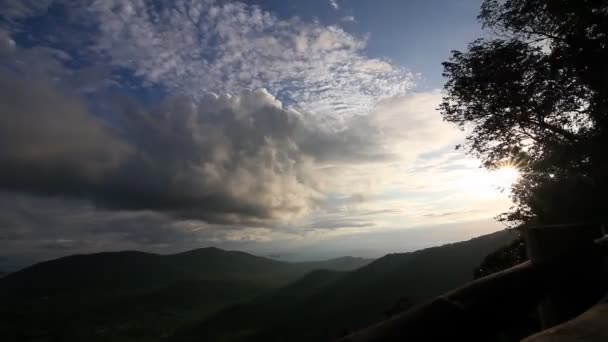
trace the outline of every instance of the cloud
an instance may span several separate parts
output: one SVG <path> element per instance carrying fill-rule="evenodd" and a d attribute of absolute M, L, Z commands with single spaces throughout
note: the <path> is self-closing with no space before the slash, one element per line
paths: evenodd
<path fill-rule="evenodd" d="M 441 99 L 441 91 L 430 91 L 384 100 L 360 123 L 351 122 L 351 129 L 369 133 L 367 137 L 375 142 L 372 146 L 378 156 L 382 150 L 383 160 L 361 160 L 357 163 L 330 164 L 324 168 L 325 188 L 330 190 L 322 209 L 315 213 L 314 222 L 340 222 L 344 225 L 327 224 L 335 230 L 330 234 L 352 234 L 353 230 L 363 233 L 435 224 L 444 224 L 492 217 L 508 208 L 511 204 L 506 194 L 498 194 L 492 187 L 491 177 L 480 166 L 479 161 L 454 150 L 454 145 L 462 141 L 464 133 L 444 122 L 436 109 Z M 374 226 L 364 226 L 373 221 Z"/>
<path fill-rule="evenodd" d="M 341 218 L 337 219 L 333 218 L 329 218 L 327 219 L 318 219 L 313 222 L 309 225 L 303 228 L 313 230 L 318 229 L 326 229 L 349 228 L 366 228 L 375 226 L 373 222 L 368 222 L 362 221 L 357 218 Z"/>
<path fill-rule="evenodd" d="M 365 39 L 351 35 L 338 27 L 305 22 L 297 18 L 281 19 L 258 7 L 237 2 L 195 1 L 158 2 L 146 1 L 81 1 L 40 5 L 7 1 L 7 16 L 16 22 L 27 16 L 48 15 L 49 6 L 69 16 L 68 23 L 85 23 L 87 38 L 78 53 L 94 65 L 108 63 L 112 71 L 102 77 L 128 92 L 134 78 L 143 80 L 143 86 L 161 86 L 169 95 L 160 105 L 150 108 L 132 99 L 116 99 L 97 94 L 99 90 L 90 82 L 84 87 L 72 83 L 55 96 L 71 96 L 74 102 L 85 102 L 79 96 L 95 102 L 92 106 L 78 105 L 81 112 L 94 111 L 83 116 L 99 127 L 107 143 L 93 139 L 79 147 L 90 161 L 85 164 L 76 163 L 82 159 L 54 141 L 46 145 L 55 147 L 54 166 L 46 160 L 37 159 L 34 166 L 47 174 L 36 183 L 31 172 L 22 172 L 5 182 L 6 189 L 88 198 L 102 206 L 129 209 L 150 209 L 217 222 L 254 224 L 300 216 L 314 209 L 320 201 L 326 182 L 318 177 L 318 168 L 338 164 L 383 161 L 393 157 L 379 142 L 385 138 L 366 115 L 383 99 L 404 94 L 413 84 L 411 74 L 385 60 L 369 58 L 364 55 Z M 84 71 L 66 67 L 83 62 L 46 39 L 38 39 L 47 54 L 33 53 L 45 61 L 41 64 L 33 57 L 26 61 L 28 65 L 44 65 L 45 69 L 30 77 L 35 82 L 53 87 L 57 80 L 83 78 Z M 72 126 L 88 136 L 85 124 L 59 113 L 55 120 L 65 127 Z M 18 133 L 45 136 L 43 120 L 31 124 L 31 128 L 19 127 Z M 33 170 L 17 160 L 24 156 L 16 149 L 7 161 L 13 170 Z M 31 118 L 44 109 L 22 106 Z M 114 152 L 112 163 L 105 162 L 100 154 Z M 65 140 L 78 141 L 87 139 L 64 136 Z M 22 49 L 18 54 L 20 59 L 30 50 Z M 17 75 L 3 75 L 9 83 Z M 133 77 L 124 76 L 124 70 L 132 71 Z M 263 88 L 269 92 L 246 90 Z M 43 142 L 31 140 L 33 146 Z M 75 162 L 66 161 L 72 155 Z"/>
<path fill-rule="evenodd" d="M 325 171 L 328 179 L 332 180 L 331 188 L 332 192 L 350 196 L 354 194 L 364 194 L 368 196 L 383 192 L 393 192 L 398 188 L 419 186 L 415 173 L 408 170 L 420 164 L 418 157 L 427 153 L 441 149 L 452 150 L 454 145 L 463 139 L 463 133 L 456 128 L 444 122 L 436 109 L 441 99 L 441 94 L 438 90 L 429 92 L 413 93 L 409 95 L 387 99 L 378 104 L 369 115 L 349 122 L 350 127 L 349 132 L 359 132 L 355 135 L 364 137 L 367 142 L 374 142 L 367 147 L 372 150 L 366 153 L 377 158 L 360 159 L 358 163 L 329 164 Z"/>
<path fill-rule="evenodd" d="M 270 241 L 281 238 L 298 236 L 300 230 L 283 232 L 268 228 L 209 224 L 198 220 L 179 220 L 154 211 L 108 210 L 93 206 L 89 201 L 54 197 L 42 197 L 12 192 L 0 192 L 0 248 L 2 256 L 14 261 L 23 259 L 19 266 L 33 262 L 75 253 L 89 253 L 99 251 L 140 250 L 163 253 L 173 253 L 206 246 L 216 246 L 228 249 L 237 244 L 241 247 L 233 247 L 241 250 L 243 244 Z"/>
<path fill-rule="evenodd" d="M 93 49 L 107 57 L 113 65 L 135 70 L 136 74 L 155 84 L 161 84 L 176 92 L 202 98 L 207 92 L 236 94 L 245 89 L 265 88 L 287 105 L 321 114 L 337 115 L 369 112 L 379 100 L 406 93 L 413 85 L 413 74 L 386 61 L 365 57 L 366 39 L 355 36 L 336 26 L 325 26 L 296 18 L 282 19 L 258 7 L 237 2 L 195 1 L 184 0 L 161 4 L 145 1 L 94 1 L 86 11 L 92 15 L 88 20 L 95 24 L 98 32 Z M 365 67 L 370 64 L 382 65 L 381 69 Z"/>
<path fill-rule="evenodd" d="M 245 92 L 238 96 L 209 97 L 197 102 L 177 98 L 169 99 L 150 112 L 140 107 L 116 105 L 122 110 L 120 134 L 113 135 L 75 99 L 63 97 L 42 81 L 0 77 L 0 97 L 2 121 L 0 125 L 1 160 L 2 164 L 0 186 L 7 190 L 26 191 L 43 195 L 58 195 L 90 199 L 102 206 L 120 209 L 148 209 L 215 222 L 255 223 L 259 221 L 280 219 L 306 211 L 320 195 L 311 176 L 312 157 L 301 151 L 294 137 L 300 130 L 305 130 L 295 113 L 284 110 L 274 98 L 264 91 Z"/>
<path fill-rule="evenodd" d="M 38 196 L 12 192 L 0 192 L 0 248 L 4 254 L 17 254 L 21 252 L 28 252 L 33 249 L 41 253 L 52 253 L 68 248 L 70 253 L 80 253 L 93 251 L 134 249 L 173 252 L 208 245 L 220 244 L 227 241 L 236 240 L 244 241 L 246 235 L 252 236 L 253 232 L 263 232 L 267 228 L 245 228 L 238 226 L 218 226 L 195 220 L 182 220 L 173 218 L 158 212 L 150 211 L 109 210 L 97 207 L 85 200 Z"/>
<path fill-rule="evenodd" d="M 109 249 L 154 248 L 188 248 L 212 243 L 278 241 L 332 237 L 471 219 L 470 207 L 476 207 L 475 218 L 492 217 L 501 203 L 471 195 L 461 179 L 475 180 L 477 164 L 450 149 L 464 134 L 444 122 L 436 109 L 442 95 L 439 91 L 411 93 L 414 82 L 412 74 L 388 60 L 365 56 L 367 38 L 353 35 L 340 28 L 294 18 L 280 18 L 255 6 L 226 1 L 150 1 L 76 0 L 68 2 L 5 1 L 0 4 L 4 20 L 0 29 L 0 182 L 0 227 L 0 244 L 15 251 L 29 249 L 49 254 Z M 31 32 L 23 43 L 25 18 L 48 15 L 62 13 L 68 17 L 49 21 L 60 26 L 44 33 Z"/>
<path fill-rule="evenodd" d="M 152 210 L 180 218 L 197 219 L 212 223 L 265 226 L 296 220 L 313 212 L 321 206 L 327 193 L 337 192 L 356 197 L 370 192 L 369 182 L 385 183 L 391 179 L 390 163 L 410 160 L 418 154 L 452 142 L 454 135 L 433 111 L 440 93 L 414 95 L 383 100 L 371 113 L 336 120 L 285 106 L 265 89 L 243 91 L 236 95 L 207 95 L 201 98 L 171 94 L 157 104 L 147 105 L 128 95 L 115 95 L 114 84 L 82 86 L 90 69 L 67 68 L 70 59 L 60 51 L 48 48 L 21 48 L 16 45 L 3 60 L 9 69 L 0 71 L 0 112 L 5 119 L 0 124 L 0 141 L 4 147 L 0 153 L 2 164 L 0 189 L 89 200 L 101 207 L 119 210 Z M 358 62 L 357 68 L 368 72 L 390 69 L 390 65 L 377 59 Z M 98 83 L 104 84 L 109 74 L 102 73 Z"/>
<path fill-rule="evenodd" d="M 72 80 L 81 78 L 79 69 L 66 69 L 63 55 L 46 49 L 16 49 L 4 61 L 18 71 L 0 71 L 0 113 L 4 119 L 0 124 L 2 149 L 0 156 L 2 163 L 0 189 L 37 194 L 87 199 L 101 207 L 119 210 L 151 210 L 182 218 L 200 219 L 207 222 L 227 224 L 260 225 L 292 220 L 308 214 L 321 204 L 325 193 L 318 169 L 324 165 L 381 161 L 392 157 L 379 145 L 384 138 L 368 116 L 354 118 L 342 128 L 327 124 L 316 116 L 287 108 L 266 90 L 244 91 L 237 95 L 209 95 L 199 99 L 180 96 L 169 96 L 157 105 L 147 106 L 128 96 L 118 96 L 109 91 L 84 92 Z M 25 59 L 37 67 L 19 69 L 20 61 Z"/>
<path fill-rule="evenodd" d="M 487 219 L 475 222 L 449 221 L 449 225 L 414 227 L 410 229 L 384 229 L 380 226 L 371 227 L 354 219 L 343 221 L 320 218 L 314 221 L 316 227 L 275 230 L 266 228 L 220 227 L 193 220 L 174 220 L 161 214 L 148 211 L 141 212 L 100 210 L 85 201 L 56 198 L 45 198 L 13 193 L 0 192 L 0 266 L 12 270 L 40 261 L 76 253 L 88 253 L 102 251 L 139 250 L 161 253 L 173 253 L 194 248 L 208 246 L 249 251 L 259 255 L 274 253 L 289 254 L 297 260 L 316 260 L 347 255 L 362 255 L 370 257 L 378 257 L 391 252 L 403 252 L 461 240 L 502 229 L 496 222 Z M 368 213 L 373 216 L 382 213 Z"/>
<path fill-rule="evenodd" d="M 331 6 L 334 10 L 338 10 L 339 8 L 338 0 L 329 0 L 329 2 Z"/>
<path fill-rule="evenodd" d="M 405 152 L 384 146 L 405 145 L 404 136 L 415 141 L 419 130 L 424 134 L 448 135 L 438 129 L 426 131 L 424 119 L 415 117 L 415 110 L 399 120 L 399 114 L 388 110 L 355 119 L 344 129 L 336 131 L 324 126 L 311 116 L 287 109 L 265 90 L 247 91 L 235 96 L 209 96 L 201 100 L 173 97 L 152 108 L 147 108 L 131 99 L 105 98 L 106 102 L 113 102 L 112 113 L 120 119 L 121 126 L 110 129 L 75 98 L 57 93 L 40 80 L 27 80 L 21 85 L 17 79 L 3 75 L 0 82 L 3 117 L 11 119 L 0 122 L 1 141 L 5 147 L 0 155 L 3 165 L 1 187 L 7 190 L 90 199 L 102 207 L 120 210 L 152 210 L 184 218 L 193 218 L 215 223 L 260 225 L 299 218 L 319 207 L 328 191 L 349 187 L 367 193 L 358 183 L 362 174 L 350 170 L 359 168 L 370 180 L 384 176 L 381 172 L 385 162 L 399 160 Z M 433 146 L 425 146 L 405 153 L 415 155 Z M 337 169 L 332 174 L 326 173 L 326 165 Z M 405 111 L 414 109 L 406 104 Z"/>
<path fill-rule="evenodd" d="M 211 238 L 236 240 L 267 239 L 281 230 L 293 232 L 295 228 L 315 233 L 332 230 L 366 231 L 400 225 L 418 225 L 431 220 L 439 222 L 447 217 L 432 214 L 438 212 L 466 212 L 466 197 L 456 199 L 440 192 L 460 192 L 454 177 L 468 178 L 475 166 L 443 151 L 461 139 L 463 133 L 443 122 L 435 109 L 442 95 L 438 91 L 412 94 L 383 100 L 371 112 L 338 120 L 286 107 L 266 90 L 244 91 L 236 95 L 208 95 L 204 97 L 168 96 L 158 104 L 146 105 L 131 97 L 92 86 L 92 93 L 80 88 L 83 70 L 67 68 L 65 56 L 52 49 L 25 49 L 15 46 L 3 62 L 11 67 L 0 72 L 1 116 L 11 119 L 0 122 L 2 149 L 1 189 L 57 198 L 83 200 L 101 211 L 151 213 L 165 217 L 162 233 L 171 237 L 169 230 L 177 227 L 167 223 L 192 220 L 197 227 L 213 224 L 212 229 L 228 229 L 230 234 Z M 133 241 L 156 241 L 142 230 L 127 237 Z M 371 70 L 387 68 L 383 62 L 368 61 L 358 67 Z M 28 225 L 18 225 L 5 238 L 22 235 Z M 31 68 L 19 67 L 22 60 L 28 60 Z M 78 240 L 57 235 L 55 239 Z M 50 236 L 45 243 L 56 243 Z M 110 82 L 105 88 L 117 88 Z"/>
<path fill-rule="evenodd" d="M 148 209 L 171 212 L 181 216 L 201 219 L 212 222 L 254 224 L 270 220 L 280 220 L 301 215 L 309 210 L 322 195 L 316 186 L 313 172 L 314 156 L 302 150 L 299 138 L 311 135 L 297 112 L 287 110 L 271 95 L 263 90 L 246 91 L 237 96 L 210 96 L 197 101 L 172 97 L 150 111 L 141 109 L 125 111 L 123 130 L 132 145 L 138 146 L 139 155 L 127 163 L 111 180 L 121 184 L 120 190 L 111 194 L 105 202 L 110 205 L 131 209 Z"/>
<path fill-rule="evenodd" d="M 0 29 L 0 55 L 4 55 L 12 53 L 15 47 L 15 43 L 8 32 L 4 30 Z"/>
<path fill-rule="evenodd" d="M 13 19 L 17 19 L 26 18 L 33 16 L 45 11 L 50 7 L 54 0 L 3 0 L 0 4 L 0 9 L 2 9 L 2 13 L 5 17 Z"/>
<path fill-rule="evenodd" d="M 38 261 L 67 254 L 138 249 L 154 251 L 174 251 L 210 243 L 205 241 L 208 237 L 201 229 L 196 230 L 183 224 L 179 224 L 167 216 L 149 211 L 116 211 L 97 208 L 88 201 L 55 197 L 42 197 L 12 192 L 0 192 L 0 249 L 3 255 L 16 259 L 26 257 L 33 258 Z M 197 227 L 206 226 L 204 222 L 198 222 Z"/>
<path fill-rule="evenodd" d="M 35 78 L 0 70 L 0 114 L 3 118 L 0 124 L 0 165 L 0 186 L 6 189 L 34 190 L 41 193 L 86 192 L 93 188 L 118 167 L 131 152 L 131 148 L 125 143 L 121 141 L 99 120 L 90 114 L 78 96 L 62 93 L 49 79 Z M 89 184 L 84 188 L 78 188 L 83 184 Z"/>

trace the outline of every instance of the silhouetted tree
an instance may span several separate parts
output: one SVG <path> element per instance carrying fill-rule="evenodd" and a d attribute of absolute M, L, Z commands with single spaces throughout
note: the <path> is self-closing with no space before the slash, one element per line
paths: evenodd
<path fill-rule="evenodd" d="M 580 0 L 484 0 L 479 18 L 486 29 L 491 31 L 493 38 L 476 40 L 470 44 L 466 52 L 454 51 L 449 61 L 444 63 L 444 75 L 447 79 L 445 96 L 440 108 L 445 119 L 467 130 L 466 150 L 481 158 L 487 168 L 497 168 L 506 163 L 519 165 L 522 175 L 521 179 L 512 189 L 515 206 L 500 218 L 514 225 L 524 222 L 536 221 L 541 223 L 594 222 L 606 221 L 608 214 L 608 202 L 604 199 L 608 192 L 608 111 L 608 1 Z"/>
<path fill-rule="evenodd" d="M 474 271 L 474 278 L 476 279 L 490 275 L 507 269 L 515 266 L 527 260 L 526 247 L 522 238 L 520 236 L 511 243 L 486 256 L 482 262 Z"/>

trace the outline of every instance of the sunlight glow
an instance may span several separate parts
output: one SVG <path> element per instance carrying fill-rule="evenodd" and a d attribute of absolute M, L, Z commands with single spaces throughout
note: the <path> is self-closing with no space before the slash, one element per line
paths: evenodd
<path fill-rule="evenodd" d="M 519 171 L 516 167 L 512 166 L 504 166 L 490 173 L 494 179 L 497 186 L 501 188 L 508 189 L 517 181 L 520 175 Z"/>
<path fill-rule="evenodd" d="M 462 179 L 461 184 L 462 189 L 471 195 L 477 197 L 493 197 L 509 195 L 511 186 L 516 183 L 520 176 L 520 173 L 516 165 L 512 164 L 505 164 L 493 171 L 484 171 L 480 173 L 475 172 Z"/>

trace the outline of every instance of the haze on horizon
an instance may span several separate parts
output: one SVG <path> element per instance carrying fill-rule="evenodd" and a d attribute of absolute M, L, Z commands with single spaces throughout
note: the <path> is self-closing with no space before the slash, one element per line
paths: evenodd
<path fill-rule="evenodd" d="M 167 253 L 208 246 L 239 250 L 289 260 L 314 260 L 346 255 L 372 257 L 463 240 L 504 228 L 492 218 L 512 206 L 506 190 L 518 175 L 513 166 L 491 172 L 481 169 L 479 161 L 453 148 L 464 140 L 465 133 L 443 120 L 437 109 L 442 97 L 441 61 L 483 33 L 476 19 L 481 1 L 418 0 L 414 1 L 386 0 L 380 3 L 362 0 L 266 1 L 177 0 L 173 1 L 113 0 L 5 0 L 0 5 L 0 270 L 67 254 L 130 249 Z"/>

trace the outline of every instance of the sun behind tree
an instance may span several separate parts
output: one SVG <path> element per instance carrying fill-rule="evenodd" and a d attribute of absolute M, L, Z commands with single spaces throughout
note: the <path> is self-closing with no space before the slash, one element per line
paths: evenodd
<path fill-rule="evenodd" d="M 504 166 L 492 172 L 491 173 L 498 187 L 505 189 L 511 188 L 512 185 L 517 181 L 520 176 L 519 170 L 514 166 Z"/>
<path fill-rule="evenodd" d="M 470 132 L 465 145 L 469 152 L 482 160 L 484 166 L 493 171 L 493 178 L 504 185 L 515 183 L 512 194 L 515 205 L 513 210 L 503 217 L 513 225 L 532 221 L 539 223 L 604 222 L 608 220 L 608 202 L 604 201 L 608 189 L 608 154 L 604 151 L 608 143 L 608 63 L 608 6 L 606 2 L 583 0 L 518 0 L 512 1 L 484 0 L 479 18 L 484 26 L 493 33 L 492 38 L 474 40 L 465 52 L 455 51 L 448 62 L 443 62 L 446 94 L 440 108 L 445 119 Z M 503 165 L 503 160 L 518 160 L 517 168 Z"/>

